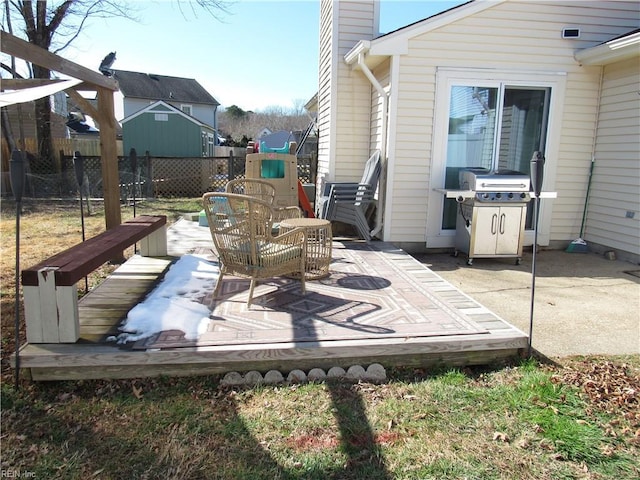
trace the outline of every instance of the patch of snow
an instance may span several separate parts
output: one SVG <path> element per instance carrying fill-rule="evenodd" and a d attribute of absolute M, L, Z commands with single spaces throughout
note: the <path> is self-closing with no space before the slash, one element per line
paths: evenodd
<path fill-rule="evenodd" d="M 172 265 L 162 281 L 147 297 L 144 301 L 130 310 L 123 324 L 119 329 L 123 332 L 116 337 L 108 338 L 120 344 L 140 340 L 162 331 L 173 330 L 180 330 L 184 332 L 186 340 L 193 340 L 206 331 L 209 321 L 210 309 L 201 303 L 201 299 L 208 293 L 214 290 L 219 271 L 217 264 L 197 255 L 183 255 Z"/>

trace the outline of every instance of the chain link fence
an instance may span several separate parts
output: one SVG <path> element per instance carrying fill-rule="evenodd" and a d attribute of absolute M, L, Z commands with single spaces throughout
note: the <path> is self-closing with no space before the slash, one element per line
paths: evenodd
<path fill-rule="evenodd" d="M 232 151 L 229 156 L 221 157 L 188 158 L 137 156 L 118 157 L 120 197 L 123 202 L 133 198 L 176 197 L 198 197 L 208 191 L 223 191 L 227 182 L 233 179 L 244 178 L 246 153 L 235 155 Z M 73 157 L 64 155 L 60 161 L 60 173 L 52 174 L 35 173 L 27 166 L 27 175 L 24 196 L 34 198 L 74 198 L 78 192 L 78 184 L 75 173 Z M 101 157 L 97 156 L 85 156 L 83 160 L 84 171 L 83 194 L 88 198 L 102 198 L 103 194 Z M 304 183 L 315 183 L 317 160 L 312 156 L 298 156 L 298 178 Z M 9 189 L 3 189 L 3 195 L 10 194 Z"/>

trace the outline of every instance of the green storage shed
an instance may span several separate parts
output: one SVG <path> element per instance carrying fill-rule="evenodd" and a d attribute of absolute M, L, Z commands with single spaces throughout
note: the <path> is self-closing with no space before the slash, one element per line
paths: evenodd
<path fill-rule="evenodd" d="M 214 155 L 215 137 L 215 129 L 167 103 L 161 101 L 157 101 L 122 120 L 123 152 L 129 152 L 133 147 L 139 155 L 149 151 L 152 156 L 159 157 L 205 157 Z"/>

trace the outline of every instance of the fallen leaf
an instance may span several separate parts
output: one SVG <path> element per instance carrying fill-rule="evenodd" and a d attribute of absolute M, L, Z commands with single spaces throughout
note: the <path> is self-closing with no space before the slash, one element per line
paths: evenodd
<path fill-rule="evenodd" d="M 137 399 L 142 399 L 142 387 L 137 387 L 134 383 L 132 386 L 132 390 L 134 395 Z"/>

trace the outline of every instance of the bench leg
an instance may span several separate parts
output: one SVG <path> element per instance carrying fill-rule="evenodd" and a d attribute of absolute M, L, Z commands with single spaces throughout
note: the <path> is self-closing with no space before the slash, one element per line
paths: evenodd
<path fill-rule="evenodd" d="M 77 289 L 76 285 L 70 286 L 55 286 L 54 268 L 44 268 L 38 272 L 38 286 L 24 286 L 23 290 L 27 339 L 28 343 L 75 343 L 79 338 L 79 323 Z"/>
<path fill-rule="evenodd" d="M 167 255 L 167 233 L 165 225 L 140 241 L 140 256 L 146 256 L 159 257 Z"/>

